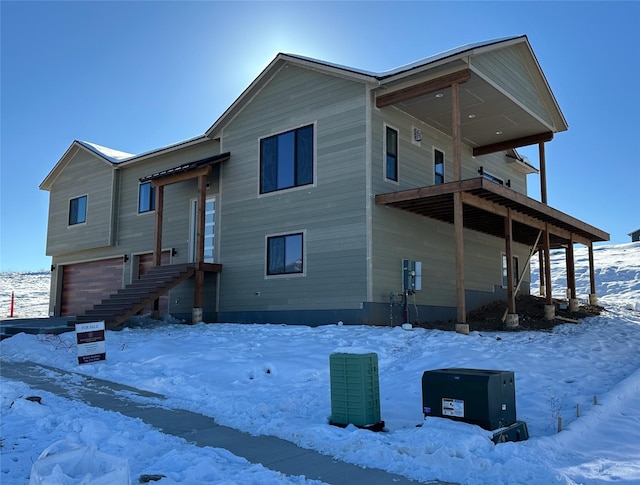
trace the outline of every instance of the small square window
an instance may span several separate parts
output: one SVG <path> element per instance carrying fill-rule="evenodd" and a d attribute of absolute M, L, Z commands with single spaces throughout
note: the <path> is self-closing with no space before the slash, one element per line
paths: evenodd
<path fill-rule="evenodd" d="M 86 222 L 87 202 L 87 195 L 76 198 L 70 200 L 68 224 L 73 225 L 84 223 Z"/>
<path fill-rule="evenodd" d="M 292 234 L 279 236 L 275 236 L 267 238 L 267 275 L 299 274 L 303 272 L 303 233 Z"/>
<path fill-rule="evenodd" d="M 398 182 L 398 132 L 395 130 L 387 126 L 386 129 L 386 142 L 385 146 L 386 156 L 386 168 L 385 166 L 386 174 L 386 179 Z"/>
<path fill-rule="evenodd" d="M 140 213 L 155 211 L 156 188 L 149 182 L 139 184 L 138 211 Z"/>

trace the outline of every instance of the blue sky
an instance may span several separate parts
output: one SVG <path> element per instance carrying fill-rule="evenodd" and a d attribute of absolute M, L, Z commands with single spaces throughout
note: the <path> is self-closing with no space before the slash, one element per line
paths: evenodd
<path fill-rule="evenodd" d="M 0 2 L 1 24 L 0 271 L 48 269 L 51 259 L 45 256 L 48 194 L 37 188 L 75 138 L 131 153 L 140 153 L 202 134 L 280 51 L 294 53 L 371 71 L 383 71 L 464 44 L 526 33 L 570 128 L 546 145 L 549 205 L 610 233 L 612 243 L 629 242 L 628 232 L 640 228 L 640 160 L 637 143 L 640 138 L 640 2 L 203 2 Z M 539 199 L 539 177 L 529 176 L 530 196 Z M 537 147 L 519 149 L 537 165 Z"/>

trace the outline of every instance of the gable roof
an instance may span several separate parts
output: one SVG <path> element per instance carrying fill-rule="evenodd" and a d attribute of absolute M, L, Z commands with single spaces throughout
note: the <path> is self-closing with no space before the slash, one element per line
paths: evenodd
<path fill-rule="evenodd" d="M 39 187 L 42 190 L 49 190 L 54 182 L 68 164 L 80 150 L 88 152 L 99 160 L 113 166 L 132 156 L 131 154 L 101 146 L 93 143 L 74 140 L 66 151 L 42 182 Z"/>
<path fill-rule="evenodd" d="M 116 164 L 135 156 L 129 153 L 113 149 L 99 145 L 94 143 L 82 141 L 77 141 L 77 143 L 81 145 L 85 148 L 103 158 L 111 163 Z"/>
<path fill-rule="evenodd" d="M 551 131 L 565 131 L 568 126 L 525 35 L 520 35 L 464 45 L 383 72 L 373 72 L 298 55 L 279 53 L 214 123 L 203 135 L 136 155 L 84 141 L 74 141 L 39 187 L 43 190 L 49 190 L 50 186 L 78 149 L 84 149 L 114 166 L 122 166 L 186 147 L 205 142 L 218 138 L 223 128 L 240 113 L 272 78 L 288 64 L 291 64 L 371 85 L 375 89 L 379 88 L 386 91 L 405 85 L 414 78 L 434 76 L 439 69 L 463 65 L 474 70 L 469 61 L 471 57 L 510 47 L 517 46 L 540 94 L 542 102 L 551 115 L 552 121 L 550 125 Z"/>
<path fill-rule="evenodd" d="M 154 156 L 194 145 L 199 143 L 211 141 L 209 137 L 202 135 L 195 137 L 162 147 L 138 154 L 132 154 L 103 146 L 90 142 L 74 140 L 70 146 L 54 167 L 45 178 L 39 187 L 42 190 L 49 190 L 55 180 L 68 164 L 76 153 L 81 149 L 90 153 L 100 160 L 110 164 L 113 168 L 118 168 L 147 159 Z"/>
<path fill-rule="evenodd" d="M 463 45 L 390 70 L 379 72 L 369 71 L 293 54 L 279 53 L 204 134 L 210 138 L 219 138 L 222 128 L 232 120 L 270 80 L 275 75 L 287 64 L 291 64 L 320 71 L 327 74 L 343 77 L 371 85 L 375 88 L 389 89 L 419 75 L 428 76 L 444 66 L 469 65 L 468 58 L 503 49 L 517 46 L 532 77 L 533 81 L 539 88 L 544 105 L 551 114 L 554 131 L 565 131 L 568 126 L 529 43 L 526 35 L 519 35 Z"/>

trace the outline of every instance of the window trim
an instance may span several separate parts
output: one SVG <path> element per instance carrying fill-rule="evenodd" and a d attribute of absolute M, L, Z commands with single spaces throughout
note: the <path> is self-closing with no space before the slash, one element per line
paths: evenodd
<path fill-rule="evenodd" d="M 400 176 L 400 130 L 393 126 L 387 123 L 383 123 L 383 153 L 382 160 L 383 158 L 382 170 L 383 180 L 386 182 L 393 183 L 399 186 Z M 387 159 L 388 155 L 387 138 L 388 130 L 393 130 L 396 134 L 396 152 L 395 157 L 396 179 L 389 178 L 387 175 Z"/>
<path fill-rule="evenodd" d="M 433 185 L 440 185 L 446 183 L 446 152 L 438 147 L 436 146 L 432 146 L 432 156 L 433 168 L 432 172 L 433 176 Z M 436 173 L 436 151 L 442 153 L 442 174 Z M 442 182 L 436 182 L 436 175 L 442 175 Z"/>
<path fill-rule="evenodd" d="M 139 215 L 151 213 L 155 212 L 155 205 L 156 201 L 155 192 L 157 189 L 157 187 L 154 187 L 150 181 L 146 182 L 139 182 L 138 186 L 137 209 L 137 214 Z M 140 205 L 141 186 L 146 185 L 147 183 L 150 187 L 150 198 L 149 203 L 150 209 L 146 210 L 141 210 Z"/>
<path fill-rule="evenodd" d="M 69 198 L 68 204 L 67 221 L 67 227 L 74 227 L 88 224 L 87 223 L 88 215 L 88 193 L 80 196 Z M 72 201 L 81 199 L 83 198 L 85 199 L 85 203 L 84 220 L 80 222 L 76 222 L 72 223 L 71 220 L 71 205 Z"/>
<path fill-rule="evenodd" d="M 275 279 L 305 277 L 307 272 L 306 249 L 306 230 L 299 230 L 290 232 L 267 234 L 265 237 L 265 264 L 264 269 L 265 279 Z M 295 236 L 298 235 L 302 236 L 302 272 L 279 273 L 269 274 L 269 243 L 270 239 L 282 237 Z"/>
<path fill-rule="evenodd" d="M 317 121 L 303 123 L 287 129 L 259 137 L 257 147 L 258 156 L 257 173 L 257 193 L 258 197 L 269 196 L 275 194 L 280 194 L 291 191 L 302 190 L 317 186 Z M 282 135 L 299 130 L 307 127 L 312 127 L 312 161 L 311 165 L 312 173 L 312 179 L 311 183 L 300 185 L 293 185 L 293 186 L 266 192 L 262 192 L 262 145 L 264 140 Z"/>
<path fill-rule="evenodd" d="M 507 276 L 505 274 L 506 268 L 507 267 L 503 265 L 506 263 L 506 253 L 503 251 L 500 258 L 501 271 L 500 275 L 501 287 L 506 289 L 508 286 Z M 514 276 L 514 289 L 516 285 L 517 287 L 517 282 L 520 275 L 519 274 L 520 267 L 519 262 L 519 255 L 512 255 L 514 266 L 513 268 L 514 272 L 513 278 Z"/>

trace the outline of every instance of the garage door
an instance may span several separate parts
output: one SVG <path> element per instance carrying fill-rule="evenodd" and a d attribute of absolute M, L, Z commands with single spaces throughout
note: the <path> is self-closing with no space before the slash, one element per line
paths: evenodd
<path fill-rule="evenodd" d="M 82 314 L 122 287 L 123 273 L 123 259 L 120 257 L 111 259 L 67 265 L 63 265 L 61 312 L 61 316 L 77 316 Z"/>

